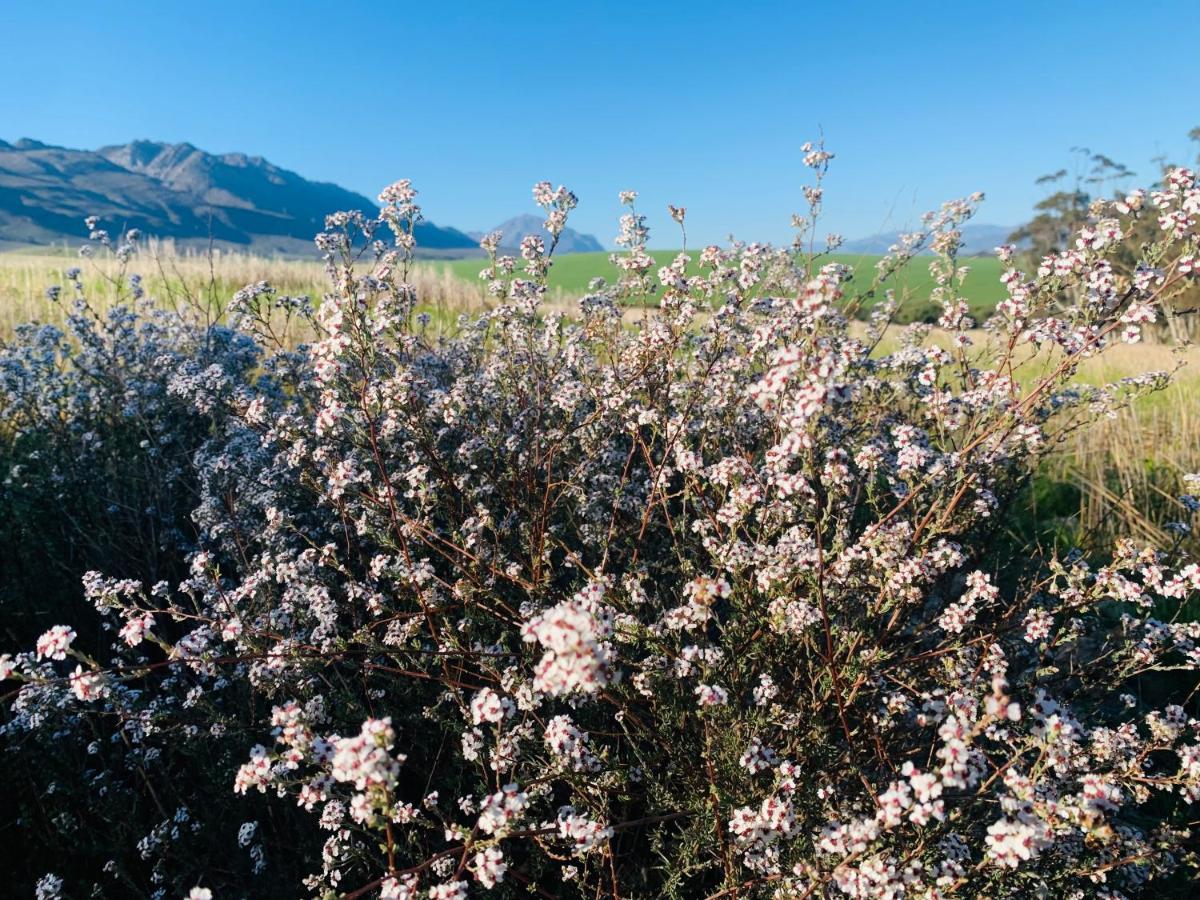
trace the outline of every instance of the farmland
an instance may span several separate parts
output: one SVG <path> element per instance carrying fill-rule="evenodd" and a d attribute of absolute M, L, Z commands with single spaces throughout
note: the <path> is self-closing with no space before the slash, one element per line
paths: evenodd
<path fill-rule="evenodd" d="M 267 280 L 281 293 L 319 298 L 327 288 L 323 266 L 318 261 L 225 252 L 210 258 L 203 253 L 177 253 L 170 244 L 151 248 L 133 269 L 142 274 L 148 294 L 168 302 L 187 293 L 214 299 L 227 298 L 244 285 Z M 93 301 L 108 302 L 127 291 L 128 285 L 116 283 L 116 261 L 104 255 L 86 261 L 67 251 L 12 250 L 0 254 L 0 334 L 9 333 L 16 324 L 29 320 L 52 321 L 61 313 L 47 304 L 44 290 L 52 284 L 63 284 L 65 270 L 80 266 L 86 289 Z M 488 306 L 479 274 L 486 261 L 474 258 L 448 262 L 428 261 L 417 263 L 413 276 L 425 307 L 451 318 L 459 311 L 480 311 Z M 565 305 L 584 295 L 594 277 L 614 281 L 618 273 L 607 252 L 557 256 L 548 276 L 549 300 Z M 963 261 L 969 269 L 962 291 L 977 318 L 986 315 L 1003 296 L 1000 261 L 993 257 L 980 257 Z M 903 319 L 930 315 L 933 308 L 925 301 L 934 283 L 928 271 L 929 257 L 916 257 L 888 283 L 900 296 L 907 297 Z M 856 273 L 847 290 L 853 291 L 870 285 L 879 256 L 834 255 L 818 260 L 846 265 Z M 672 262 L 679 250 L 652 250 L 650 254 L 660 266 Z M 688 271 L 699 272 L 694 259 Z"/>
<path fill-rule="evenodd" d="M 558 257 L 550 272 L 549 285 L 552 294 L 567 297 L 578 297 L 586 293 L 591 280 L 598 277 L 610 282 L 617 280 L 618 270 L 611 261 L 609 253 L 580 253 Z M 963 285 L 963 294 L 977 314 L 987 312 L 1005 295 L 999 279 L 1003 269 L 999 260 L 990 256 L 967 259 L 962 262 L 971 268 Z M 898 292 L 905 292 L 915 297 L 927 297 L 934 283 L 927 269 L 931 257 L 916 257 L 896 277 L 893 285 Z M 848 266 L 856 274 L 850 289 L 863 282 L 869 285 L 874 276 L 878 255 L 829 254 L 818 258 L 818 264 L 837 263 Z M 436 264 L 466 281 L 477 280 L 483 262 L 473 259 Z M 680 250 L 650 250 L 650 254 L 661 267 L 674 260 Z M 697 260 L 699 250 L 692 250 L 689 255 L 693 257 L 688 269 L 693 275 L 699 271 Z"/>

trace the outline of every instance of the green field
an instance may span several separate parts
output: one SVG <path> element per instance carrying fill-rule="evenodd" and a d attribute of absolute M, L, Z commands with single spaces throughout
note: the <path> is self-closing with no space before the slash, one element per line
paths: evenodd
<path fill-rule="evenodd" d="M 549 279 L 551 291 L 567 298 L 579 297 L 586 293 L 591 279 L 601 277 L 610 282 L 617 280 L 618 270 L 611 262 L 609 252 L 564 255 L 556 258 Z M 963 293 L 975 314 L 987 314 L 1006 294 L 999 280 L 1004 268 L 996 257 L 975 257 L 963 262 L 971 269 L 963 285 Z M 927 270 L 932 257 L 918 257 L 912 261 L 888 283 L 899 295 L 908 297 L 908 317 L 928 308 L 928 298 L 934 283 Z M 857 293 L 869 288 L 875 276 L 875 265 L 881 257 L 872 255 L 835 254 L 821 257 L 821 262 L 837 262 L 845 264 L 856 272 L 848 293 Z M 478 274 L 485 264 L 480 259 L 466 259 L 439 264 L 460 278 L 478 282 Z M 666 265 L 676 256 L 677 250 L 649 251 L 659 265 Z M 693 261 L 689 270 L 696 273 L 698 269 Z M 698 252 L 692 251 L 693 260 L 698 257 Z"/>
<path fill-rule="evenodd" d="M 145 276 L 150 293 L 161 294 L 178 282 L 200 284 L 226 299 L 244 284 L 266 279 L 284 293 L 320 296 L 326 288 L 323 266 L 315 260 L 288 259 L 222 252 L 211 270 L 204 254 L 172 255 L 170 250 L 161 259 L 150 252 L 131 267 Z M 25 248 L 0 254 L 0 333 L 10 332 L 15 323 L 32 319 L 48 320 L 43 291 L 49 284 L 63 284 L 63 268 L 82 264 L 91 296 L 111 295 L 117 267 L 105 254 L 81 263 L 78 255 L 58 248 Z M 479 274 L 486 261 L 476 257 L 456 260 L 423 260 L 412 275 L 426 304 L 451 311 L 486 309 L 487 300 Z M 557 255 L 549 275 L 550 298 L 571 302 L 587 293 L 589 282 L 598 276 L 613 284 L 620 275 L 607 252 Z M 934 284 L 927 268 L 934 257 L 915 257 L 885 284 L 904 299 L 898 321 L 935 320 L 941 311 L 928 300 Z M 961 291 L 980 322 L 1006 294 L 999 280 L 1004 267 L 996 257 L 972 257 L 961 262 L 970 269 Z M 856 274 L 847 287 L 848 298 L 867 291 L 874 282 L 879 255 L 835 254 L 820 257 L 818 263 L 837 262 L 849 266 Z M 659 266 L 671 263 L 678 250 L 649 251 Z M 693 260 L 688 271 L 699 274 L 699 268 Z M 215 284 L 205 284 L 212 273 Z M 695 261 L 699 251 L 691 251 Z"/>

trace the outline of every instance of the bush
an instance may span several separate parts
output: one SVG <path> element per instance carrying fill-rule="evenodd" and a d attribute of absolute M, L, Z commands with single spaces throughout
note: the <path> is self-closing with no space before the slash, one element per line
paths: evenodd
<path fill-rule="evenodd" d="M 197 403 L 197 392 L 220 390 L 223 385 L 244 383 L 258 363 L 258 346 L 247 336 L 143 304 L 137 309 L 119 305 L 103 314 L 89 306 L 79 281 L 66 333 L 53 326 L 23 325 L 0 356 L 0 473 L 0 562 L 6 575 L 6 625 L 23 644 L 37 636 L 24 625 L 35 610 L 18 608 L 17 596 L 31 599 L 35 607 L 44 606 L 47 596 L 78 591 L 80 573 L 101 566 L 114 575 L 136 575 L 152 582 L 181 577 L 187 569 L 179 565 L 196 540 L 189 516 L 199 499 L 192 457 L 220 425 L 225 410 L 217 403 Z"/>
<path fill-rule="evenodd" d="M 806 156 L 818 179 L 795 248 L 705 248 L 701 276 L 686 276 L 686 257 L 654 274 L 632 193 L 622 227 L 621 282 L 583 298 L 576 318 L 540 308 L 554 247 L 527 238 L 519 261 L 492 255 L 484 275 L 498 306 L 445 338 L 428 335 L 408 279 L 417 209 L 406 181 L 385 190 L 380 220 L 340 213 L 322 236 L 332 287 L 316 311 L 257 284 L 234 297 L 220 363 L 196 362 L 211 329 L 180 331 L 168 392 L 156 429 L 207 431 L 187 470 L 198 492 L 188 573 L 168 584 L 89 572 L 83 588 L 113 636 L 104 654 L 61 624 L 2 665 L 19 682 L 4 735 L 21 766 L 52 744 L 80 748 L 86 772 L 41 795 L 44 840 L 73 849 L 53 871 L 101 895 L 182 895 L 194 886 L 264 894 L 455 898 L 471 893 L 612 896 L 1130 896 L 1185 884 L 1197 866 L 1190 822 L 1200 791 L 1195 685 L 1197 626 L 1178 615 L 1200 585 L 1200 569 L 1177 552 L 1120 542 L 1103 565 L 999 539 L 1032 469 L 1061 434 L 1164 382 L 1155 373 L 1100 389 L 1074 383 L 1075 367 L 1120 337 L 1131 341 L 1193 273 L 1200 188 L 1182 169 L 1159 195 L 1100 207 L 1076 244 L 1031 276 L 1009 272 L 1009 294 L 980 342 L 959 296 L 958 229 L 977 199 L 948 204 L 881 266 L 881 282 L 928 241 L 947 348 L 919 324 L 888 354 L 877 345 L 895 304 L 883 303 L 864 332 L 848 316 L 879 283 L 854 296 L 845 269 L 799 252 L 814 224 L 829 155 L 818 146 Z M 1129 220 L 1154 213 L 1164 213 L 1162 234 L 1133 272 L 1114 266 Z M 310 315 L 317 340 L 297 349 L 270 347 L 270 322 L 282 310 Z M 533 190 L 552 235 L 562 230 L 575 197 L 544 183 Z M 5 451 L 72 454 L 44 421 Z M 622 300 L 658 291 L 660 313 L 625 325 Z M 131 810 L 112 833 L 89 834 L 97 802 Z"/>

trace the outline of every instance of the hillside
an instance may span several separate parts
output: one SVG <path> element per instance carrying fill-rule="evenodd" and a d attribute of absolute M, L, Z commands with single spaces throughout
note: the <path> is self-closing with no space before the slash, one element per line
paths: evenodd
<path fill-rule="evenodd" d="M 109 230 L 136 227 L 151 235 L 173 238 L 184 243 L 214 241 L 219 245 L 248 250 L 308 255 L 313 253 L 312 237 L 322 228 L 325 215 L 338 210 L 357 209 L 374 213 L 378 207 L 367 197 L 329 183 L 311 181 L 260 158 L 239 153 L 211 154 L 191 145 L 140 141 L 88 151 L 59 147 L 24 138 L 12 144 L 0 140 L 0 243 L 37 244 L 78 241 L 84 234 L 83 218 L 95 214 Z M 418 246 L 428 255 L 459 256 L 477 252 L 476 241 L 457 229 L 422 223 L 417 226 Z"/>

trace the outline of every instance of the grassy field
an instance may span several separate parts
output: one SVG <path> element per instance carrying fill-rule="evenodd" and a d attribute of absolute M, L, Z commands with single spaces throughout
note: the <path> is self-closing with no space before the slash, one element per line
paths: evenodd
<path fill-rule="evenodd" d="M 320 297 L 326 285 L 323 267 L 318 261 L 272 258 L 239 253 L 218 253 L 211 264 L 206 254 L 179 252 L 168 246 L 152 249 L 130 269 L 143 275 L 147 293 L 169 302 L 186 290 L 225 299 L 247 283 L 267 280 L 283 293 Z M 65 284 L 64 270 L 80 265 L 89 297 L 107 303 L 121 295 L 127 286 L 116 282 L 118 268 L 113 258 L 102 256 L 86 261 L 67 251 L 20 251 L 0 252 L 0 334 L 9 333 L 17 323 L 30 320 L 55 321 L 60 313 L 48 306 L 44 291 L 51 284 Z M 451 310 L 484 308 L 486 300 L 479 274 L 485 263 L 478 258 L 448 262 L 426 261 L 419 264 L 415 276 L 420 294 L 429 308 L 447 315 Z M 590 281 L 598 276 L 612 283 L 619 273 L 606 252 L 558 256 L 550 273 L 550 300 L 570 303 L 587 292 Z M 962 290 L 978 318 L 989 312 L 1004 294 L 999 279 L 1002 268 L 997 258 L 983 257 L 965 261 L 970 270 Z M 920 317 L 931 308 L 925 299 L 934 285 L 928 271 L 929 258 L 916 258 L 888 283 L 902 296 L 909 296 L 906 318 Z M 850 290 L 865 290 L 874 278 L 878 256 L 834 255 L 823 259 L 845 264 L 857 273 Z M 650 252 L 659 264 L 668 264 L 679 251 L 663 250 Z"/>
<path fill-rule="evenodd" d="M 323 265 L 320 261 L 264 257 L 239 253 L 216 253 L 211 260 L 204 254 L 176 253 L 169 247 L 154 249 L 132 263 L 127 271 L 141 274 L 146 295 L 167 306 L 193 301 L 221 306 L 243 285 L 267 280 L 280 294 L 307 295 L 318 301 L 328 284 Z M 67 286 L 66 269 L 79 266 L 88 301 L 101 308 L 129 298 L 129 284 L 121 280 L 118 262 L 108 254 L 86 259 L 67 253 L 12 251 L 0 254 L 0 338 L 12 334 L 15 325 L 31 321 L 61 323 L 65 306 L 48 301 L 45 289 L 52 285 Z M 478 281 L 469 282 L 434 264 L 421 264 L 413 275 L 424 310 L 449 323 L 460 313 L 484 309 L 484 291 Z"/>
<path fill-rule="evenodd" d="M 571 298 L 582 296 L 593 278 L 601 277 L 610 282 L 615 281 L 619 273 L 607 252 L 572 254 L 557 257 L 550 273 L 549 283 L 552 293 Z M 970 269 L 962 290 L 975 313 L 981 314 L 991 310 L 1005 294 L 999 280 L 1004 268 L 996 257 L 979 257 L 963 261 Z M 897 274 L 892 285 L 898 293 L 907 291 L 914 297 L 927 297 L 934 284 L 928 270 L 929 257 L 917 257 Z M 837 262 L 847 265 L 857 274 L 851 286 L 864 290 L 873 282 L 878 255 L 834 254 L 821 259 L 826 262 Z M 476 258 L 435 264 L 465 280 L 476 281 L 484 263 Z M 649 251 L 659 265 L 667 265 L 679 253 L 678 249 Z M 699 271 L 695 263 L 699 251 L 692 251 L 693 261 L 689 268 L 693 273 Z"/>

